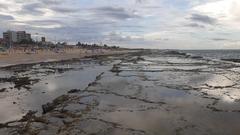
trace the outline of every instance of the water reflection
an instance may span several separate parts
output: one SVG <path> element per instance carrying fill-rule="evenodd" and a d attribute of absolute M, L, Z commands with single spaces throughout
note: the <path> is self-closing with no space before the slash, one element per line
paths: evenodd
<path fill-rule="evenodd" d="M 38 111 L 39 116 L 41 114 L 42 110 L 41 106 L 61 95 L 66 94 L 69 90 L 74 89 L 85 89 L 88 85 L 90 83 L 95 80 L 96 76 L 105 71 L 110 70 L 111 67 L 103 66 L 104 65 L 95 64 L 88 62 L 83 65 L 80 63 L 75 63 L 64 65 L 60 65 L 52 67 L 51 65 L 46 66 L 36 65 L 26 72 L 22 72 L 16 73 L 20 76 L 28 76 L 32 78 L 41 79 L 40 81 L 30 86 L 31 87 L 30 91 L 29 89 L 22 88 L 18 90 L 14 88 L 14 84 L 10 83 L 1 83 L 0 88 L 6 89 L 6 91 L 0 93 L 0 100 L 1 104 L 0 109 L 0 123 L 8 121 L 13 120 L 19 119 L 30 110 Z M 2 71 L 1 77 L 8 77 L 12 75 L 11 72 Z M 54 68 L 67 71 L 59 73 L 53 70 Z"/>
<path fill-rule="evenodd" d="M 57 86 L 54 82 L 48 81 L 47 85 L 46 83 L 47 87 L 47 91 L 49 92 L 52 92 L 57 90 Z"/>

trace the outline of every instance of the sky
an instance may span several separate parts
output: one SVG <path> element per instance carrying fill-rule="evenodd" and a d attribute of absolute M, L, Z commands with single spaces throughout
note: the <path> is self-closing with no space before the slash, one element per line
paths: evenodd
<path fill-rule="evenodd" d="M 115 45 L 123 47 L 136 48 L 178 49 L 240 49 L 240 0 L 0 0 L 0 32 L 8 30 L 24 30 L 31 33 L 34 39 L 40 39 L 41 36 L 46 36 L 47 40 L 74 43 L 78 41 L 92 43 L 105 43 L 111 45 Z"/>

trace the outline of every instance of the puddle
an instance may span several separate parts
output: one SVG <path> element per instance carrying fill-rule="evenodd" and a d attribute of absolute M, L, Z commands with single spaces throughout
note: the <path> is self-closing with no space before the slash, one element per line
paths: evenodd
<path fill-rule="evenodd" d="M 24 86 L 27 85 L 24 81 L 20 89 L 14 88 L 15 84 L 11 82 L 1 83 L 0 88 L 5 90 L 0 93 L 0 102 L 4 105 L 1 105 L 0 110 L 1 110 L 0 117 L 0 123 L 14 120 L 19 119 L 30 110 L 37 111 L 40 115 L 42 112 L 42 105 L 52 101 L 54 99 L 61 95 L 66 94 L 69 90 L 74 89 L 85 89 L 88 85 L 90 83 L 94 81 L 97 75 L 105 71 L 110 70 L 110 67 L 104 66 L 90 62 L 87 63 L 85 60 L 84 65 L 81 63 L 75 63 L 64 65 L 55 65 L 51 66 L 51 64 L 47 66 L 35 65 L 31 67 L 29 71 L 22 71 L 17 73 L 16 76 L 25 76 L 33 78 L 40 79 L 40 81 L 32 84 L 29 89 L 24 88 Z M 3 70 L 1 76 L 7 78 L 12 76 L 12 71 L 8 72 Z M 10 109 L 4 109 L 8 107 Z M 57 69 L 57 71 L 54 70 Z"/>

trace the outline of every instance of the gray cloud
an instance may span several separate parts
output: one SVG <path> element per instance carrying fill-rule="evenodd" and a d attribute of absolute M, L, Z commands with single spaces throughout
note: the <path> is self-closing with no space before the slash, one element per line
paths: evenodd
<path fill-rule="evenodd" d="M 57 37 L 61 37 L 61 39 L 66 39 L 66 41 L 71 41 L 94 42 L 99 42 L 103 40 L 104 38 L 103 32 L 104 33 L 105 33 L 109 31 L 115 27 L 111 27 L 115 24 L 114 23 L 103 21 L 105 20 L 94 19 L 86 20 L 78 18 L 77 20 L 73 21 L 72 19 L 70 23 L 69 23 L 65 21 L 58 22 L 58 21 L 51 20 L 45 21 L 33 21 L 28 23 L 37 24 L 54 24 L 56 23 L 61 25 L 61 27 L 53 28 L 46 28 L 48 29 L 42 28 L 33 28 L 39 32 L 37 33 L 42 33 L 47 35 L 47 37 L 49 37 L 53 39 L 52 35 L 56 36 Z"/>
<path fill-rule="evenodd" d="M 136 3 L 141 3 L 145 0 L 135 0 Z"/>
<path fill-rule="evenodd" d="M 203 23 L 208 24 L 209 24 L 213 25 L 217 23 L 217 19 L 210 17 L 206 15 L 194 14 L 192 14 L 190 18 L 190 20 Z"/>
<path fill-rule="evenodd" d="M 135 43 L 144 42 L 144 37 L 138 36 L 140 37 L 130 36 L 132 35 L 127 35 L 127 36 L 122 33 L 118 33 L 113 31 L 105 35 L 104 36 L 104 40 L 108 42 L 123 43 Z"/>
<path fill-rule="evenodd" d="M 64 0 L 40 0 L 43 4 L 48 5 L 58 5 L 64 2 Z"/>
<path fill-rule="evenodd" d="M 54 6 L 56 7 L 51 7 L 51 11 L 52 10 L 56 12 L 63 13 L 71 13 L 76 12 L 79 10 L 77 9 L 68 8 L 62 7 L 58 7 Z"/>
<path fill-rule="evenodd" d="M 4 10 L 8 9 L 8 6 L 6 5 L 0 4 L 0 10 L 4 9 Z"/>
<path fill-rule="evenodd" d="M 131 18 L 139 18 L 140 16 L 134 14 L 134 12 L 127 11 L 127 10 L 123 8 L 107 7 L 101 7 L 97 8 L 93 9 L 93 10 L 95 14 L 100 16 L 103 17 L 103 16 L 106 17 L 112 18 L 120 20 L 123 20 Z"/>
<path fill-rule="evenodd" d="M 14 17 L 13 17 L 9 15 L 4 15 L 0 14 L 0 21 L 13 20 L 14 20 Z"/>
<path fill-rule="evenodd" d="M 63 27 L 50 29 L 42 29 L 43 31 L 41 32 L 48 33 L 50 38 L 52 34 L 58 37 L 65 38 L 72 41 L 82 41 L 87 42 L 101 41 L 103 38 L 102 33 L 101 35 L 102 29 L 100 27 L 96 26 L 92 28 L 89 26 L 86 28 L 82 26 L 82 27 L 64 26 Z"/>
<path fill-rule="evenodd" d="M 70 8 L 72 7 L 65 7 L 60 5 L 65 1 L 63 0 L 41 0 L 41 1 L 34 3 L 27 3 L 27 4 L 23 2 L 22 1 L 23 5 L 22 8 L 20 12 L 20 14 L 24 14 L 39 15 L 43 15 L 45 12 L 41 9 L 49 9 L 55 12 L 62 13 L 71 13 L 79 11 L 76 9 Z"/>
<path fill-rule="evenodd" d="M 27 21 L 26 23 L 30 24 L 31 25 L 45 25 L 58 24 L 62 24 L 62 22 L 57 20 L 37 20 L 33 21 Z"/>
<path fill-rule="evenodd" d="M 198 28 L 205 28 L 205 26 L 197 23 L 190 23 L 183 26 L 189 27 Z"/>
<path fill-rule="evenodd" d="M 27 1 L 25 0 L 10 0 L 13 1 L 15 3 L 25 3 Z M 30 2 L 29 0 L 28 2 Z"/>
<path fill-rule="evenodd" d="M 112 32 L 107 35 L 106 36 L 107 38 L 106 39 L 110 41 L 127 42 L 130 42 L 128 41 L 132 40 L 130 36 L 122 36 L 121 34 L 114 32 Z"/>
<path fill-rule="evenodd" d="M 21 8 L 20 14 L 25 14 L 38 15 L 42 15 L 45 13 L 40 9 L 44 7 L 39 3 L 32 3 L 30 4 L 23 5 L 22 10 Z"/>
<path fill-rule="evenodd" d="M 229 41 L 229 39 L 223 38 L 214 38 L 211 40 L 216 41 Z"/>

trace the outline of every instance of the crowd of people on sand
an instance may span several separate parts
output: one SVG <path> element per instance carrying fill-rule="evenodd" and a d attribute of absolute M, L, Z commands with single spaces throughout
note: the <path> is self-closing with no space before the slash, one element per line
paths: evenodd
<path fill-rule="evenodd" d="M 54 46 L 38 46 L 34 44 L 35 45 L 27 46 L 14 46 L 2 48 L 2 50 L 0 50 L 0 66 L 7 65 L 12 65 L 30 63 L 35 63 L 52 61 L 56 61 L 67 60 L 75 58 L 82 58 L 87 56 L 102 55 L 106 55 L 115 53 L 119 53 L 123 51 L 125 51 L 125 49 L 116 47 L 112 47 L 101 45 L 102 46 L 96 45 L 86 45 L 88 44 L 80 45 L 63 45 L 59 46 L 55 44 Z"/>
<path fill-rule="evenodd" d="M 71 53 L 78 52 L 84 54 L 99 54 L 104 53 L 110 50 L 102 49 L 92 49 L 76 48 L 59 48 L 47 49 L 37 48 L 39 49 L 33 48 L 10 48 L 12 49 L 8 49 L 5 51 L 0 52 L 0 55 L 5 55 L 22 54 L 35 54 L 52 53 L 58 54 Z"/>
<path fill-rule="evenodd" d="M 110 47 L 106 45 L 102 46 L 95 44 L 85 44 L 79 43 L 74 46 L 61 46 L 49 47 L 47 46 L 43 47 L 35 46 L 29 47 L 31 46 L 27 46 L 21 47 L 23 46 L 17 47 L 13 47 L 0 51 L 0 55 L 6 55 L 23 54 L 41 54 L 48 53 L 56 54 L 73 53 L 90 54 L 103 54 L 112 50 L 118 49 L 119 48 L 115 46 L 111 47 Z"/>

